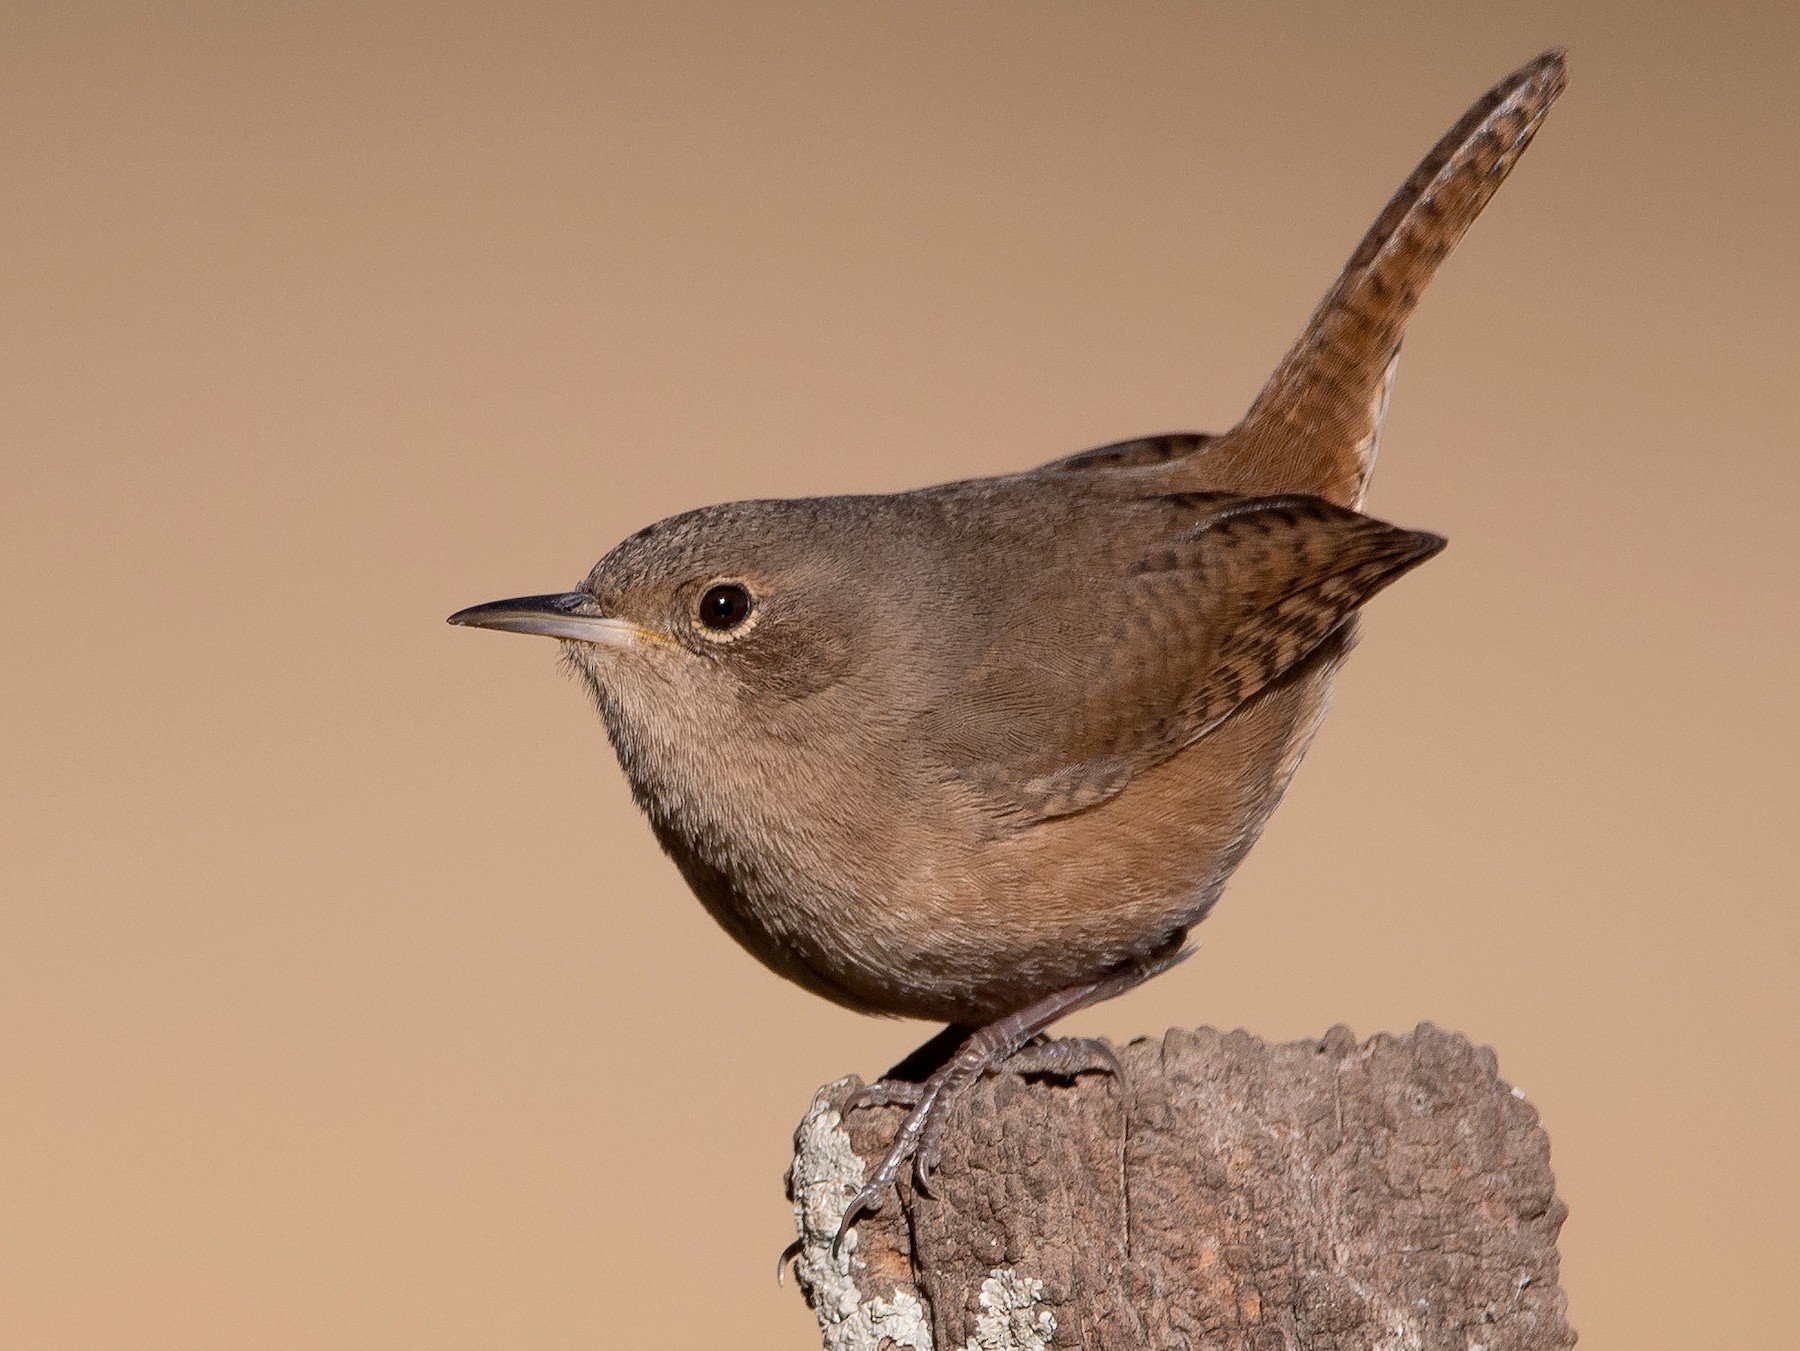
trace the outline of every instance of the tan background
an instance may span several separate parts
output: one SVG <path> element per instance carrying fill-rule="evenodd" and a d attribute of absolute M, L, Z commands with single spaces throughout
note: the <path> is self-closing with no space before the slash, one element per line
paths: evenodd
<path fill-rule="evenodd" d="M 773 1284 L 789 1133 L 819 1081 L 884 1066 L 929 1029 L 857 1019 L 778 983 L 717 933 L 655 850 L 584 702 L 545 643 L 445 628 L 458 605 L 572 584 L 616 538 L 667 512 L 724 497 L 892 488 L 1017 467 L 1110 438 L 1233 420 L 1388 193 L 1468 100 L 1544 45 L 1572 47 L 1573 89 L 1418 314 L 1394 403 L 1371 509 L 1451 536 L 1451 551 L 1379 599 L 1311 760 L 1184 969 L 1074 1024 L 1120 1036 L 1203 1022 L 1294 1038 L 1345 1020 L 1363 1034 L 1431 1019 L 1489 1043 L 1546 1116 L 1567 1201 L 1565 1281 L 1587 1346 L 1791 1347 L 1800 1182 L 1795 680 L 1800 662 L 1795 383 L 1800 371 L 1800 22 L 1792 5 L 961 4 L 93 6 L 12 3 L 1 17 L 0 498 L 0 1345 L 11 1348 L 815 1346 L 799 1296 Z"/>

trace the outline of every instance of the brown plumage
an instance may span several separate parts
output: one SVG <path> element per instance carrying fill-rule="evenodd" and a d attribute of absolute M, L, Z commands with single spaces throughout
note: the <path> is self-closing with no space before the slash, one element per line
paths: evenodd
<path fill-rule="evenodd" d="M 575 592 L 477 606 L 452 622 L 554 635 L 595 698 L 638 802 L 700 900 L 737 940 L 779 974 L 855 1010 L 941 1020 L 973 1031 L 923 1085 L 884 1084 L 878 1095 L 917 1104 L 892 1151 L 844 1221 L 873 1204 L 915 1148 L 922 1182 L 949 1103 L 967 1081 L 1011 1055 L 1055 1017 L 1134 984 L 1177 960 L 1184 932 L 1204 916 L 1274 808 L 1324 712 L 1332 674 L 1352 643 L 1357 608 L 1444 543 L 1359 514 L 1403 328 L 1422 288 L 1521 154 L 1565 79 L 1560 53 L 1548 53 L 1499 83 L 1433 150 L 1386 208 L 1242 422 L 1221 437 L 1179 434 L 1105 446 L 1022 473 L 886 495 L 743 502 L 703 508 L 651 526 L 610 551 Z"/>

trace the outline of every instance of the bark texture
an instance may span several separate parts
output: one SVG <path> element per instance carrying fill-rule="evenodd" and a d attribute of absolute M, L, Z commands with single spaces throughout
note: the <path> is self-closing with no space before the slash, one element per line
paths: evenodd
<path fill-rule="evenodd" d="M 928 1198 L 903 1180 L 900 1203 L 862 1220 L 835 1259 L 829 1245 L 844 1206 L 887 1146 L 904 1113 L 894 1106 L 838 1112 L 859 1081 L 850 1078 L 822 1088 L 798 1133 L 789 1186 L 800 1228 L 798 1281 L 819 1317 L 827 1351 L 1045 1351 L 1049 1348 L 1215 1351 L 1545 1351 L 1571 1347 L 1555 1241 L 1567 1210 L 1555 1195 L 1547 1138 L 1530 1103 L 1498 1077 L 1493 1052 L 1427 1024 L 1404 1036 L 1379 1035 L 1361 1044 L 1342 1026 L 1316 1041 L 1270 1045 L 1243 1032 L 1176 1031 L 1120 1049 L 1123 1077 L 1085 1073 L 1069 1082 L 996 1074 L 980 1082 L 958 1106 Z"/>

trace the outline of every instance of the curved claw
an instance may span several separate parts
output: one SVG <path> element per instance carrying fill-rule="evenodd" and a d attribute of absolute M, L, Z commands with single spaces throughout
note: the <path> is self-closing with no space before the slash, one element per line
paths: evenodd
<path fill-rule="evenodd" d="M 777 1279 L 778 1287 L 784 1285 L 786 1272 L 789 1266 L 793 1264 L 804 1250 L 805 1238 L 797 1237 L 786 1246 L 779 1255 L 777 1267 Z"/>
<path fill-rule="evenodd" d="M 936 1110 L 928 1112 L 920 1123 L 913 1152 L 913 1176 L 916 1192 L 928 1198 L 936 1197 L 933 1181 L 941 1158 L 941 1143 L 949 1118 L 949 1105 L 976 1076 L 971 1075 L 958 1082 L 951 1076 L 946 1077 L 945 1091 L 940 1094 Z"/>
<path fill-rule="evenodd" d="M 846 1207 L 831 1245 L 831 1253 L 834 1260 L 840 1256 L 843 1242 L 857 1220 L 866 1214 L 878 1213 L 882 1208 L 885 1183 L 866 1187 L 855 1196 Z"/>
<path fill-rule="evenodd" d="M 1103 1039 L 1080 1039 L 1085 1042 L 1092 1053 L 1103 1063 L 1093 1067 L 1097 1072 L 1107 1073 L 1119 1080 L 1125 1076 L 1122 1064 L 1116 1051 L 1110 1043 Z"/>
<path fill-rule="evenodd" d="M 936 1150 L 928 1151 L 921 1149 L 914 1156 L 914 1186 L 918 1193 L 927 1198 L 935 1198 L 932 1180 L 937 1165 Z"/>

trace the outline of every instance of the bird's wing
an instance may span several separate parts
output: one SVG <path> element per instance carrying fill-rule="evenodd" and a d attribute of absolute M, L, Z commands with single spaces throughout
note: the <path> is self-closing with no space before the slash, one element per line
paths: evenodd
<path fill-rule="evenodd" d="M 1401 529 L 1310 496 L 1251 498 L 1215 493 L 1179 493 L 1139 500 L 1138 510 L 1157 514 L 1164 528 L 1148 532 L 1146 544 L 1115 556 L 1107 565 L 1116 576 L 1085 577 L 1079 618 L 1059 633 L 1012 631 L 990 649 L 981 668 L 967 673 L 970 698 L 959 702 L 952 735 L 931 737 L 937 746 L 957 748 L 947 771 L 979 792 L 1002 822 L 1014 829 L 1083 810 L 1117 795 L 1137 775 L 1204 736 L 1243 703 L 1312 653 L 1373 594 L 1442 547 L 1439 536 Z M 983 691 L 1005 691 L 991 701 Z"/>

